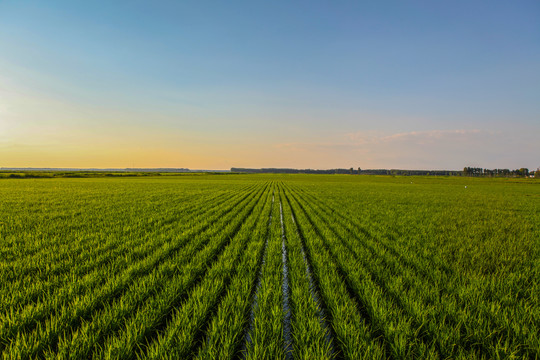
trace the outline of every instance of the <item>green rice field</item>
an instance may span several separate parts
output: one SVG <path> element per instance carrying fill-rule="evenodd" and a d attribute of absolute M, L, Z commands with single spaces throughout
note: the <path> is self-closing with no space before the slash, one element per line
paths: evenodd
<path fill-rule="evenodd" d="M 540 359 L 540 181 L 536 179 L 328 175 L 227 175 L 25 179 L 0 179 L 0 351 L 4 359 L 456 359 Z"/>

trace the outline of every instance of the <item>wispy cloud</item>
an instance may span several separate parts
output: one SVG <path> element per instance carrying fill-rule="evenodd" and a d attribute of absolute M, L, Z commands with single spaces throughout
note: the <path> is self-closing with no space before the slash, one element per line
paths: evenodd
<path fill-rule="evenodd" d="M 480 130 L 476 129 L 467 130 L 463 129 L 459 129 L 455 130 L 438 130 L 414 131 L 391 134 L 389 135 L 378 132 L 374 132 L 370 131 L 366 132 L 362 131 L 353 133 L 347 133 L 344 138 L 358 145 L 367 144 L 393 143 L 396 142 L 410 142 L 420 144 L 432 143 L 449 140 L 468 140 L 472 137 L 484 133 Z"/>
<path fill-rule="evenodd" d="M 317 163 L 327 167 L 339 166 L 346 167 L 352 166 L 394 168 L 453 169 L 459 169 L 465 166 L 500 167 L 518 167 L 514 164 L 534 164 L 534 157 L 532 153 L 538 147 L 530 141 L 522 141 L 512 133 L 490 130 L 464 129 L 435 130 L 386 133 L 379 131 L 362 131 L 343 134 L 339 136 L 307 142 L 295 142 L 281 143 L 274 146 L 276 152 L 286 153 L 288 159 L 295 159 L 300 163 L 313 164 Z"/>

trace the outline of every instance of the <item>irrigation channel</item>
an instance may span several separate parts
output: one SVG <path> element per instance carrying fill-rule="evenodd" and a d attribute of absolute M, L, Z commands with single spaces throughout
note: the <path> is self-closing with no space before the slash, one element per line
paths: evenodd
<path fill-rule="evenodd" d="M 288 244 L 285 227 L 282 197 L 283 189 L 277 185 L 272 194 L 272 205 L 268 223 L 269 230 L 264 245 L 261 263 L 252 297 L 249 321 L 244 337 L 241 353 L 243 358 L 277 358 L 294 359 L 292 324 L 292 316 L 290 300 L 291 290 L 289 283 L 289 272 L 287 248 Z M 255 333 L 260 330 L 255 326 L 257 312 L 267 304 L 263 304 L 258 300 L 261 296 L 261 284 L 266 273 L 268 244 L 270 240 L 276 240 L 279 234 L 281 241 L 281 272 L 282 312 L 273 312 L 282 317 L 282 329 L 279 329 L 279 323 L 276 324 L 277 330 L 273 339 L 269 337 L 262 343 L 262 347 L 256 344 L 259 339 Z M 332 337 L 325 319 L 324 310 L 318 298 L 315 282 L 311 273 L 309 262 L 305 253 L 304 246 L 300 244 L 302 259 L 305 269 L 302 275 L 309 283 L 309 295 L 318 312 L 319 323 L 325 328 L 325 343 L 324 348 L 326 352 L 324 356 L 328 358 L 334 358 L 338 355 L 333 352 Z M 274 208 L 277 196 L 279 203 L 279 233 L 272 231 L 273 219 L 272 211 Z M 268 341 L 273 342 L 270 346 L 271 350 L 266 349 Z M 291 212 L 291 220 L 295 223 L 294 216 Z M 299 233 L 294 229 L 296 237 Z M 306 352 L 303 356 L 310 355 Z M 271 334 L 271 329 L 267 332 Z"/>
<path fill-rule="evenodd" d="M 18 181 L 11 192 L 2 194 L 6 216 L 0 226 L 0 349 L 3 359 L 285 359 L 443 359 L 540 358 L 539 262 L 528 257 L 535 249 L 529 243 L 533 229 L 528 222 L 540 209 L 535 204 L 515 201 L 516 183 L 488 199 L 490 204 L 515 204 L 504 209 L 504 218 L 475 203 L 496 183 L 469 197 L 475 189 L 436 184 L 432 188 L 392 178 L 334 177 L 290 177 L 228 178 L 225 182 L 216 177 L 136 180 L 61 181 L 72 194 L 68 202 L 45 182 Z M 39 211 L 24 210 L 19 201 L 24 194 Z M 522 208 L 529 205 L 527 216 L 507 209 Z M 486 244 L 471 241 L 473 234 Z M 518 191 L 534 191 L 533 186 Z M 469 212 L 467 217 L 454 215 Z"/>

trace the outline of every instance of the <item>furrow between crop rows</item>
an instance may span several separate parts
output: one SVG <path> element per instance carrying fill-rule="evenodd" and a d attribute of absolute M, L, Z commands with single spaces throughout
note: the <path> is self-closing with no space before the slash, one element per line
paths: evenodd
<path fill-rule="evenodd" d="M 436 343 L 437 351 L 446 355 L 470 357 L 470 352 L 491 353 L 495 356 L 501 337 L 512 335 L 503 329 L 499 337 L 493 335 L 492 329 L 497 327 L 475 323 L 477 318 L 490 319 L 487 315 L 471 315 L 474 308 L 447 293 L 444 297 L 434 291 L 433 284 L 428 281 L 418 278 L 416 273 L 406 268 L 400 268 L 393 257 L 388 253 L 376 251 L 377 247 L 372 247 L 364 241 L 356 242 L 355 245 L 348 243 L 352 233 L 345 234 L 339 226 L 333 226 L 323 216 L 315 223 L 327 226 L 347 249 L 350 254 L 355 254 L 358 261 L 364 261 L 360 269 L 365 269 L 363 277 L 371 280 L 376 287 L 380 287 L 382 293 L 387 294 L 394 303 L 406 313 L 416 331 L 414 337 Z M 356 247 L 360 243 L 368 252 L 361 253 L 362 248 Z M 522 337 L 514 337 L 526 343 L 530 341 Z M 523 349 L 514 349 L 512 353 L 520 353 Z M 312 214 L 321 214 L 316 210 L 310 210 Z M 462 346 L 458 348 L 453 345 L 460 342 Z M 338 241 L 330 239 L 329 243 L 334 244 Z M 350 264 L 349 260 L 344 260 L 343 264 Z M 384 279 L 393 279 L 388 284 Z M 345 270 L 346 274 L 351 274 L 349 270 Z M 464 331 L 470 335 L 463 336 Z M 462 325 L 470 328 L 460 328 Z M 491 337 L 492 344 L 488 343 Z"/>
<path fill-rule="evenodd" d="M 374 276 L 378 279 L 376 274 L 367 272 L 358 259 L 353 257 L 353 250 L 342 243 L 326 226 L 322 219 L 314 219 L 315 213 L 309 213 L 304 204 L 299 203 L 299 206 L 306 216 L 311 225 L 323 240 L 323 244 L 329 252 L 330 257 L 337 265 L 340 273 L 347 283 L 351 297 L 355 299 L 361 309 L 365 309 L 365 314 L 369 317 L 375 332 L 383 334 L 388 341 L 389 346 L 392 350 L 395 357 L 400 358 L 411 358 L 429 356 L 433 356 L 439 352 L 438 348 L 430 348 L 432 334 L 428 335 L 427 343 L 417 344 L 417 341 L 427 341 L 418 336 L 418 330 L 422 326 L 406 314 L 406 310 L 400 298 L 396 298 L 394 293 L 387 294 L 388 289 L 382 282 L 373 280 Z M 385 326 L 391 317 L 396 324 L 395 329 Z M 377 294 L 376 303 L 373 298 L 373 294 Z M 406 348 L 403 344 L 407 344 Z"/>
<path fill-rule="evenodd" d="M 283 283 L 282 287 L 283 297 L 283 303 L 284 323 L 283 327 L 284 337 L 284 347 L 285 359 L 292 359 L 292 348 L 291 325 L 291 316 L 289 300 L 290 295 L 289 282 L 289 275 L 287 253 L 285 232 L 283 218 L 282 201 L 281 203 L 281 199 L 279 204 L 280 216 L 281 233 L 282 245 L 282 252 L 283 274 Z"/>
<path fill-rule="evenodd" d="M 286 192 L 285 196 L 296 221 L 298 231 L 313 269 L 315 278 L 319 284 L 322 298 L 328 309 L 328 314 L 331 319 L 331 324 L 344 357 L 351 359 L 364 358 L 384 358 L 391 355 L 389 348 L 385 347 L 385 342 L 381 342 L 381 334 L 373 333 L 372 320 L 365 312 L 361 312 L 345 281 L 341 270 L 334 261 L 328 261 L 332 258 L 325 245 L 323 239 L 314 228 L 292 196 L 290 192 Z"/>
<path fill-rule="evenodd" d="M 291 317 L 293 354 L 295 358 L 303 359 L 308 358 L 327 359 L 334 358 L 338 355 L 334 349 L 333 340 L 334 336 L 325 316 L 325 307 L 318 297 L 319 290 L 312 274 L 308 259 L 296 227 L 296 222 L 287 202 L 283 200 L 283 211 L 285 215 L 284 227 L 287 243 L 290 268 L 291 306 Z M 290 213 L 290 218 L 286 215 Z"/>
<path fill-rule="evenodd" d="M 205 341 L 199 349 L 197 359 L 228 359 L 237 358 L 244 354 L 247 334 L 250 330 L 250 322 L 253 316 L 254 306 L 253 302 L 256 291 L 257 282 L 259 281 L 265 249 L 267 245 L 269 229 L 271 225 L 271 215 L 274 204 L 274 195 L 272 191 L 272 201 L 267 197 L 266 202 L 251 237 L 253 238 L 246 250 L 245 258 L 235 271 L 235 275 L 231 282 L 226 294 L 210 324 L 205 334 Z"/>
<path fill-rule="evenodd" d="M 255 310 L 257 307 L 257 300 L 259 291 L 261 286 L 262 276 L 262 272 L 265 266 L 267 253 L 268 243 L 271 233 L 270 229 L 272 225 L 273 218 L 272 217 L 272 211 L 274 206 L 275 200 L 275 191 L 274 189 L 272 196 L 270 212 L 268 216 L 268 228 L 266 237 L 263 249 L 261 261 L 258 273 L 257 272 L 256 284 L 252 295 L 252 299 L 250 309 L 249 322 L 245 332 L 243 345 L 242 348 L 241 353 L 245 355 L 247 351 L 246 346 L 253 343 L 251 338 L 254 326 Z"/>
<path fill-rule="evenodd" d="M 252 260 L 249 252 L 242 252 L 248 245 L 248 249 L 253 240 L 250 236 L 258 224 L 257 220 L 261 218 L 264 202 L 255 203 L 251 208 L 242 218 L 242 222 L 237 236 L 225 250 L 202 279 L 199 285 L 191 291 L 185 302 L 170 314 L 162 331 L 157 332 L 150 340 L 141 357 L 151 359 L 172 359 L 185 358 L 196 352 L 198 347 L 202 345 L 198 339 L 211 320 L 213 314 L 217 309 L 221 300 L 225 294 L 226 290 L 238 268 L 242 268 L 243 264 Z M 116 354 L 105 351 L 106 357 Z"/>
<path fill-rule="evenodd" d="M 161 287 L 169 277 L 178 272 L 178 265 L 192 259 L 194 254 L 204 247 L 212 233 L 203 232 L 194 237 L 186 236 L 184 242 L 165 247 L 163 253 L 158 255 L 152 260 L 143 264 L 142 268 L 136 271 L 138 279 L 140 275 L 145 275 L 130 287 L 130 285 L 134 279 L 127 272 L 126 276 L 113 278 L 96 294 L 95 290 L 91 293 L 75 308 L 68 307 L 60 311 L 57 315 L 46 322 L 46 328 L 39 327 L 30 336 L 19 333 L 24 336 L 21 341 L 15 342 L 19 347 L 18 352 L 31 354 L 38 353 L 43 349 L 55 346 L 63 329 L 71 329 L 68 337 L 74 336 L 78 339 L 89 335 L 85 331 L 81 335 L 74 331 L 81 325 L 86 325 L 82 328 L 94 329 L 91 337 L 99 342 L 101 334 L 106 334 L 102 329 L 110 331 L 110 325 L 95 330 L 97 324 L 103 324 L 101 320 L 97 320 L 93 313 L 102 314 L 101 318 L 114 320 L 113 314 L 121 313 L 126 314 L 117 318 L 121 318 L 131 312 L 134 306 L 145 300 L 148 295 Z M 219 219 L 218 223 L 226 224 L 232 214 Z M 176 259 L 174 263 L 165 260 L 176 253 Z M 66 339 L 61 341 L 69 347 L 79 345 L 69 345 L 73 341 Z M 128 296 L 129 301 L 124 301 L 126 291 L 134 296 Z M 245 194 L 240 201 L 244 201 L 249 194 Z M 156 264 L 161 264 L 158 268 L 154 269 Z M 213 231 L 216 225 L 208 230 Z M 184 249 L 180 253 L 176 252 L 180 249 Z M 91 322 L 83 323 L 85 319 Z M 253 196 L 251 202 L 255 201 Z M 141 291 L 136 289 L 146 289 Z"/>
<path fill-rule="evenodd" d="M 228 245 L 239 229 L 245 216 L 253 210 L 258 198 L 265 190 L 261 189 L 249 198 L 249 203 L 244 207 L 240 207 L 240 211 L 232 217 L 228 216 L 222 219 L 214 226 L 218 232 L 204 235 L 200 237 L 202 241 L 191 253 L 184 253 L 180 256 L 165 263 L 159 268 L 170 271 L 163 276 L 159 272 L 157 278 L 151 277 L 148 283 L 139 284 L 126 295 L 96 315 L 90 323 L 92 326 L 85 328 L 75 341 L 66 339 L 59 351 L 59 355 L 68 354 L 74 349 L 82 348 L 82 354 L 99 351 L 104 356 L 125 356 L 125 352 L 132 358 L 135 354 L 135 349 L 127 339 L 137 338 L 140 343 L 147 337 L 156 332 L 165 322 L 173 307 L 189 294 L 190 290 L 199 283 L 210 266 L 219 256 Z M 107 334 L 108 339 L 104 347 L 99 345 Z M 123 324 L 115 323 L 115 319 L 124 319 Z M 214 236 L 220 240 L 215 242 L 210 241 Z M 100 332 L 102 328 L 108 329 L 107 333 Z"/>

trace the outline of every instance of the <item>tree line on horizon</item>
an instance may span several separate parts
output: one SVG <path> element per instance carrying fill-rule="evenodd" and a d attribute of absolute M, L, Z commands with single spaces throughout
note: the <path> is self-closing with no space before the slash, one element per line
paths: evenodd
<path fill-rule="evenodd" d="M 528 177 L 534 175 L 535 178 L 540 178 L 540 168 L 533 172 L 527 168 L 513 169 L 515 170 L 505 169 L 490 169 L 474 167 L 464 167 L 463 172 L 462 172 L 464 176 L 469 176 L 500 177 Z"/>
<path fill-rule="evenodd" d="M 449 170 L 414 170 L 392 169 L 371 169 L 351 168 L 347 169 L 343 168 L 329 169 L 324 170 L 316 169 L 273 168 L 236 168 L 232 167 L 230 172 L 239 173 L 260 173 L 303 174 L 339 174 L 362 175 L 385 175 L 418 176 L 422 175 L 441 176 L 463 176 L 486 177 L 528 177 L 533 174 L 526 168 L 522 168 L 513 170 L 507 169 L 488 169 L 473 167 L 464 167 L 463 171 Z M 540 178 L 540 168 L 534 172 L 534 178 Z"/>

